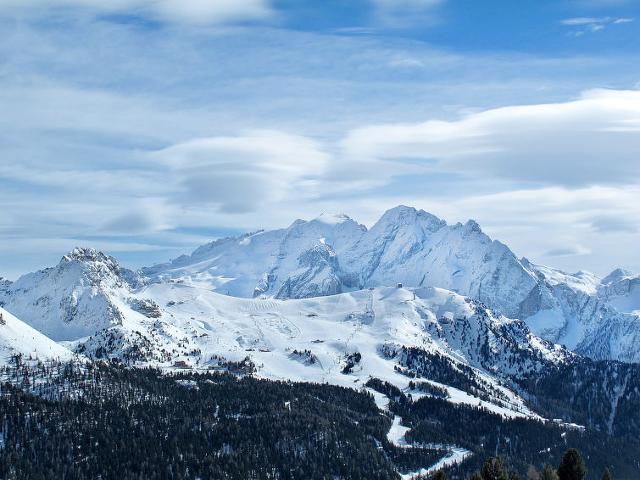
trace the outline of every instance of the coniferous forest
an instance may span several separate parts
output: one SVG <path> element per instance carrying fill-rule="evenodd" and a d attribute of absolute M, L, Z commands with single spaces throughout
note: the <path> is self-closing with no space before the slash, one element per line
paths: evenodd
<path fill-rule="evenodd" d="M 109 364 L 65 364 L 53 362 L 27 366 L 18 358 L 4 370 L 0 401 L 0 479 L 308 479 L 398 479 L 400 473 L 413 471 L 435 463 L 447 453 L 433 445 L 457 444 L 474 452 L 470 459 L 446 471 L 448 478 L 516 479 L 544 472 L 545 464 L 560 465 L 568 447 L 578 447 L 588 477 L 559 477 L 565 479 L 598 478 L 607 468 L 614 479 L 638 479 L 638 440 L 615 438 L 595 431 L 565 430 L 556 425 L 528 420 L 509 420 L 479 409 L 450 403 L 433 396 L 412 402 L 396 388 L 372 378 L 368 386 L 391 397 L 388 413 L 379 411 L 370 392 L 328 385 L 271 381 L 226 373 L 178 373 L 169 375 L 154 369 L 135 369 Z M 425 448 L 399 448 L 391 444 L 386 437 L 394 414 L 402 416 L 405 425 L 411 427 L 406 438 Z M 487 461 L 500 464 L 487 467 Z"/>

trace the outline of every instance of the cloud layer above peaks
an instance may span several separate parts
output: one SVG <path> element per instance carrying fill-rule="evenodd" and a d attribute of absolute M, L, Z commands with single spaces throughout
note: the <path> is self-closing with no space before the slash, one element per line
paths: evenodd
<path fill-rule="evenodd" d="M 502 107 L 470 114 L 456 121 L 430 120 L 422 123 L 378 125 L 358 128 L 349 133 L 343 142 L 345 156 L 356 158 L 374 158 L 402 162 L 406 159 L 421 160 L 427 169 L 475 176 L 494 177 L 551 185 L 578 186 L 598 184 L 624 184 L 637 182 L 640 178 L 640 164 L 637 153 L 640 149 L 640 91 L 593 90 L 585 92 L 578 100 L 560 103 Z"/>

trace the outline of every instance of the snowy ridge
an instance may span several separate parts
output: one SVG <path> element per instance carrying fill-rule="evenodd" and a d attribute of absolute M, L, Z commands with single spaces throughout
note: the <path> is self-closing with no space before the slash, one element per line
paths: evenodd
<path fill-rule="evenodd" d="M 636 277 L 624 277 L 612 282 L 612 274 L 602 280 L 592 274 L 585 272 L 570 274 L 547 267 L 537 266 L 528 263 L 541 279 L 540 285 L 533 296 L 536 307 L 534 313 L 526 318 L 527 323 L 536 334 L 561 344 L 583 355 L 596 359 L 612 359 L 640 363 L 640 316 L 635 308 L 638 292 L 635 285 L 640 285 L 640 279 Z"/>
<path fill-rule="evenodd" d="M 617 269 L 603 279 L 598 286 L 598 295 L 610 306 L 621 312 L 633 314 L 640 317 L 640 276 L 632 274 L 621 269 Z"/>

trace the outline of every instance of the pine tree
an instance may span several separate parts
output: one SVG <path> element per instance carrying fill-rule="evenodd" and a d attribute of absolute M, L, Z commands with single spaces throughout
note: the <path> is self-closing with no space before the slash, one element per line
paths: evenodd
<path fill-rule="evenodd" d="M 527 480 L 541 480 L 541 476 L 535 466 L 531 465 L 530 464 L 527 470 Z"/>
<path fill-rule="evenodd" d="M 555 470 L 552 466 L 547 464 L 544 468 L 540 478 L 542 479 L 540 480 L 558 480 L 558 476 Z"/>
<path fill-rule="evenodd" d="M 445 472 L 442 470 L 438 470 L 440 471 L 437 471 L 434 477 L 433 476 L 434 480 L 447 480 L 447 476 Z"/>
<path fill-rule="evenodd" d="M 602 476 L 602 480 L 613 480 L 613 478 L 608 468 L 605 468 L 605 469 Z"/>
<path fill-rule="evenodd" d="M 558 469 L 558 476 L 559 480 L 584 480 L 587 472 L 584 462 L 581 455 L 578 450 L 573 448 L 566 451 L 563 457 L 560 465 Z"/>
<path fill-rule="evenodd" d="M 506 470 L 502 461 L 499 457 L 490 457 L 484 464 L 481 471 L 481 475 L 483 480 L 508 480 L 507 474 Z"/>

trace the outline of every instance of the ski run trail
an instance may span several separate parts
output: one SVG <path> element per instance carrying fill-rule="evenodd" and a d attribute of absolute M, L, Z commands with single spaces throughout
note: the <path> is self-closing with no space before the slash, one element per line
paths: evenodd
<path fill-rule="evenodd" d="M 402 425 L 402 418 L 394 415 L 393 422 L 387 435 L 388 441 L 398 448 L 428 448 L 442 451 L 445 455 L 433 465 L 421 468 L 421 469 L 403 474 L 399 472 L 402 480 L 411 480 L 417 477 L 429 475 L 441 469 L 461 463 L 472 455 L 472 452 L 463 448 L 453 445 L 430 444 L 426 445 L 409 443 L 405 437 L 406 433 L 411 429 Z M 378 392 L 368 389 L 374 396 L 376 403 L 381 410 L 388 412 L 389 399 Z"/>

